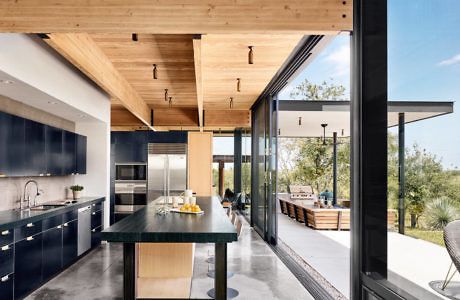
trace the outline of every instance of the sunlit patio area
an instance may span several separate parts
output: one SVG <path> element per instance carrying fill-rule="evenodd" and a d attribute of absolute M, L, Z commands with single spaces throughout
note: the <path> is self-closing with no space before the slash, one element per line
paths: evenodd
<path fill-rule="evenodd" d="M 279 239 L 316 271 L 331 285 L 337 289 L 345 297 L 349 298 L 350 288 L 350 231 L 316 230 L 310 228 L 283 214 L 278 214 L 278 231 Z M 395 232 L 388 232 L 388 277 L 389 281 L 399 286 L 403 285 L 408 290 L 420 299 L 450 299 L 437 294 L 429 285 L 430 281 L 444 280 L 451 261 L 446 249 L 438 245 Z M 460 281 L 460 276 L 456 273 L 451 281 Z"/>

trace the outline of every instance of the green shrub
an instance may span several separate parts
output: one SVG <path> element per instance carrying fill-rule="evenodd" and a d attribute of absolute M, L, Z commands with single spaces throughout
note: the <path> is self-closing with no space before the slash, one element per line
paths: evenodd
<path fill-rule="evenodd" d="M 72 185 L 74 186 L 70 186 L 70 189 L 73 191 L 81 191 L 85 188 L 83 186 L 77 185 Z"/>
<path fill-rule="evenodd" d="M 426 205 L 424 213 L 424 219 L 426 223 L 427 227 L 433 230 L 443 230 L 446 225 L 450 222 L 455 220 L 459 218 L 459 212 L 458 207 L 453 201 L 448 198 L 438 198 L 431 201 Z"/>

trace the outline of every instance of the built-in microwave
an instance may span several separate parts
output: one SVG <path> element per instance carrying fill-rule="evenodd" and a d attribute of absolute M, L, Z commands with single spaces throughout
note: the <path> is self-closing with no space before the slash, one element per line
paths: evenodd
<path fill-rule="evenodd" d="M 139 181 L 143 181 L 147 180 L 147 164 L 145 163 L 117 163 L 116 165 L 115 163 L 116 171 L 116 176 L 115 180 L 120 181 L 118 180 Z"/>

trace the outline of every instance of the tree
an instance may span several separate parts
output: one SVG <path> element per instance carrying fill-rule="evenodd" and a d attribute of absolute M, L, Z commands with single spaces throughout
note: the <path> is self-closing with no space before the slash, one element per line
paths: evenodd
<path fill-rule="evenodd" d="M 320 84 L 312 84 L 307 78 L 292 90 L 289 96 L 293 99 L 302 98 L 299 100 L 345 100 L 345 94 L 346 88 L 341 85 L 337 85 L 333 83 L 333 77 L 328 81 L 324 81 Z"/>

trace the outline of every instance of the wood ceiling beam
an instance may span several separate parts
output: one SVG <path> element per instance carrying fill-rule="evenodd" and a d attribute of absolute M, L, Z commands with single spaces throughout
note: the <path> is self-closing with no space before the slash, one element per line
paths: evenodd
<path fill-rule="evenodd" d="M 117 70 L 112 63 L 102 51 L 95 43 L 88 34 L 84 33 L 70 34 L 64 34 L 58 33 L 49 35 L 49 39 L 44 39 L 47 43 L 68 60 L 108 93 L 112 97 L 119 100 L 122 104 L 127 109 L 145 125 L 150 126 L 150 108 L 126 80 Z"/>
<path fill-rule="evenodd" d="M 180 128 L 181 126 L 188 127 L 198 127 L 198 116 L 196 108 L 176 108 L 159 108 L 153 109 L 153 125 L 157 131 L 161 127 L 175 126 Z M 111 113 L 111 127 L 139 127 L 146 126 L 129 111 L 123 108 L 112 108 Z"/>
<path fill-rule="evenodd" d="M 219 1 L 199 0 L 193 1 L 169 0 L 147 1 L 143 0 L 79 1 L 57 0 L 28 0 L 26 1 L 0 1 L 0 32 L 41 33 L 53 32 L 70 33 L 136 33 L 169 34 L 254 33 L 271 33 L 334 34 L 343 30 L 352 30 L 352 15 L 353 1 L 331 0 L 267 0 L 235 1 L 229 0 Z"/>
<path fill-rule="evenodd" d="M 206 127 L 251 127 L 251 115 L 249 110 L 205 110 L 205 123 Z"/>
<path fill-rule="evenodd" d="M 198 113 L 199 125 L 201 132 L 203 128 L 203 97 L 204 99 L 203 90 L 203 86 L 202 63 L 202 49 L 201 36 L 196 36 L 193 40 L 194 61 L 195 71 L 196 88 L 197 100 Z"/>

